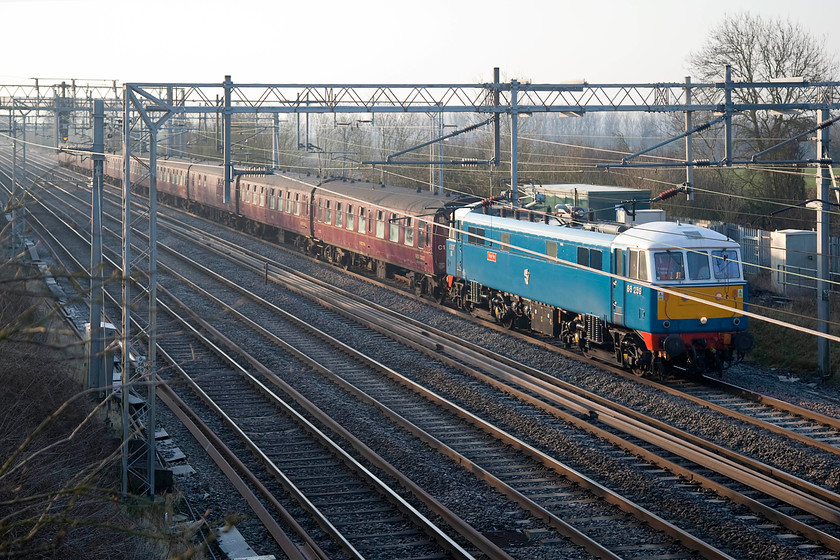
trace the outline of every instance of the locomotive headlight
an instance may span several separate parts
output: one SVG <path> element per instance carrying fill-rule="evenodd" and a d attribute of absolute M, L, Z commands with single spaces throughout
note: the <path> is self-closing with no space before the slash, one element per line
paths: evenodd
<path fill-rule="evenodd" d="M 704 316 L 703 315 L 700 319 L 701 326 L 702 325 L 706 325 L 708 318 Z"/>

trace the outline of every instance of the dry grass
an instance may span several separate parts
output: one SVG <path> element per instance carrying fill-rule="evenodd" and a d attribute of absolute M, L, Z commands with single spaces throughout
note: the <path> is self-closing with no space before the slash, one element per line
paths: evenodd
<path fill-rule="evenodd" d="M 750 318 L 750 331 L 755 338 L 756 344 L 748 359 L 765 367 L 773 367 L 794 373 L 800 376 L 810 376 L 816 378 L 819 374 L 817 360 L 817 342 L 814 336 L 789 328 Z M 787 300 L 773 297 L 771 293 L 761 289 L 761 280 L 750 282 L 750 311 L 797 326 L 817 330 L 817 316 L 816 302 L 813 296 Z M 829 329 L 829 334 L 840 335 L 840 307 L 832 300 Z M 840 372 L 840 349 L 836 343 L 829 342 L 830 366 L 832 372 Z M 840 376 L 836 375 L 834 377 L 840 382 Z"/>
<path fill-rule="evenodd" d="M 0 260 L 0 431 L 0 558 L 71 558 L 75 560 L 115 558 L 172 558 L 201 557 L 201 553 L 190 550 L 190 536 L 172 531 L 164 522 L 164 513 L 171 504 L 149 504 L 141 499 L 129 505 L 119 499 L 120 443 L 103 420 L 102 408 L 82 391 L 79 381 L 79 345 L 63 347 L 50 335 L 62 324 L 53 322 L 44 295 L 30 270 Z"/>

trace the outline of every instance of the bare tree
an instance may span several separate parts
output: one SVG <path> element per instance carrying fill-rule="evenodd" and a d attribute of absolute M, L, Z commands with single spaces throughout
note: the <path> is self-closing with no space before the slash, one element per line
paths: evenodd
<path fill-rule="evenodd" d="M 726 65 L 731 66 L 733 79 L 737 81 L 767 82 L 781 78 L 800 78 L 811 82 L 833 79 L 838 69 L 837 61 L 825 48 L 825 38 L 814 37 L 797 23 L 781 19 L 767 19 L 747 12 L 725 17 L 717 27 L 711 30 L 704 46 L 689 57 L 692 75 L 703 81 L 722 81 Z M 806 198 L 806 185 L 800 175 L 783 172 L 765 172 L 732 173 L 718 186 L 734 187 L 745 196 L 738 211 L 755 216 L 753 222 L 767 221 L 761 218 L 782 204 L 796 204 Z M 766 111 L 749 111 L 732 121 L 736 134 L 735 154 L 746 157 L 771 147 L 813 126 L 814 115 L 801 113 L 783 114 Z M 769 152 L 768 157 L 777 160 L 798 159 L 810 150 L 810 146 L 793 143 Z M 773 90 L 773 101 L 780 103 L 796 102 L 800 93 L 794 88 L 778 88 Z M 760 91 L 742 88 L 734 93 L 733 100 L 737 103 L 750 103 L 758 101 Z M 708 148 L 714 149 L 713 141 Z"/>

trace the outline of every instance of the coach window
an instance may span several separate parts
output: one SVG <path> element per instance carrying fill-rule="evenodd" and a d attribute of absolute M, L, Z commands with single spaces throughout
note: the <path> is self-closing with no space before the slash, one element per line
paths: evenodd
<path fill-rule="evenodd" d="M 336 215 L 335 226 L 339 228 L 343 226 L 343 221 L 342 204 L 337 201 L 335 211 L 336 209 Z"/>
<path fill-rule="evenodd" d="M 400 224 L 402 220 L 395 214 L 390 214 L 389 225 L 389 241 L 398 242 L 399 240 Z"/>
<path fill-rule="evenodd" d="M 260 200 L 259 204 L 264 207 L 265 205 L 265 187 L 260 187 Z"/>
<path fill-rule="evenodd" d="M 404 241 L 405 245 L 412 246 L 414 245 L 414 226 L 413 219 L 408 216 L 405 220 L 405 232 Z"/>
<path fill-rule="evenodd" d="M 326 199 L 325 204 L 325 215 L 324 213 L 325 218 L 324 219 L 325 223 L 330 224 L 332 223 L 332 214 L 331 201 Z"/>
<path fill-rule="evenodd" d="M 384 239 L 385 234 L 384 229 L 385 228 L 384 221 L 384 212 L 381 210 L 377 210 L 376 215 L 376 237 L 379 238 Z"/>
<path fill-rule="evenodd" d="M 269 202 L 269 206 L 271 210 L 275 210 L 275 200 L 274 189 L 270 189 Z"/>
<path fill-rule="evenodd" d="M 252 202 L 252 193 L 249 184 L 245 184 L 246 196 L 246 200 L 247 204 Z"/>
<path fill-rule="evenodd" d="M 295 197 L 294 212 L 295 215 L 300 215 L 300 205 L 301 207 L 300 198 L 300 193 L 295 193 Z"/>
<path fill-rule="evenodd" d="M 689 278 L 693 280 L 706 280 L 710 279 L 709 255 L 704 251 L 688 251 L 687 256 L 687 262 L 689 274 Z"/>
<path fill-rule="evenodd" d="M 354 228 L 354 215 L 353 211 L 354 211 L 353 205 L 349 204 L 347 205 L 346 228 L 352 231 Z"/>
<path fill-rule="evenodd" d="M 424 222 L 420 221 L 418 224 L 417 239 L 417 244 L 418 248 L 424 248 L 426 243 L 426 236 L 425 227 L 426 227 Z"/>
<path fill-rule="evenodd" d="M 685 272 L 683 260 L 683 252 L 667 251 L 654 253 L 654 264 L 656 276 L 656 280 L 664 281 L 681 280 L 685 278 Z"/>

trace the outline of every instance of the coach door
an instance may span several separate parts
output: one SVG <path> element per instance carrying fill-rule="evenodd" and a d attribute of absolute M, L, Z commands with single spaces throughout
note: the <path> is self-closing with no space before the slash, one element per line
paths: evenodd
<path fill-rule="evenodd" d="M 618 325 L 624 325 L 624 315 L 626 291 L 626 283 L 623 279 L 614 277 L 611 282 L 612 322 Z M 623 277 L 626 276 L 625 253 L 624 249 L 613 249 L 613 264 L 611 271 L 615 275 Z"/>
<path fill-rule="evenodd" d="M 432 228 L 432 239 L 430 240 L 432 244 L 433 259 L 436 273 L 441 274 L 445 273 L 446 269 L 446 240 L 448 236 L 448 227 L 449 221 L 447 216 L 439 214 L 435 216 L 435 224 Z"/>

